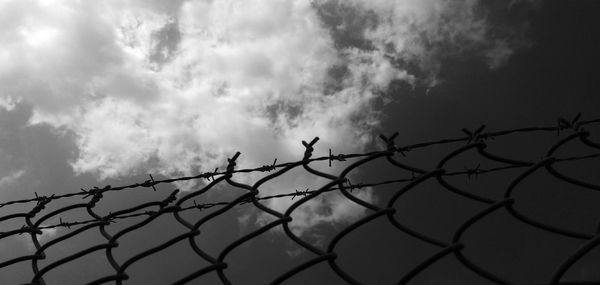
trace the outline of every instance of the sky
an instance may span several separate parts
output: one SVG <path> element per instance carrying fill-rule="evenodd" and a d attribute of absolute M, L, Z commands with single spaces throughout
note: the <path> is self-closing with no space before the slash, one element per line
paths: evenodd
<path fill-rule="evenodd" d="M 304 149 L 300 141 L 319 137 L 314 154 L 363 152 L 379 148 L 378 135 L 399 131 L 398 144 L 458 136 L 462 127 L 474 129 L 484 123 L 491 130 L 555 123 L 558 116 L 570 118 L 581 111 L 585 119 L 597 118 L 600 104 L 597 67 L 600 63 L 600 25 L 596 16 L 600 6 L 596 1 L 490 1 L 394 0 L 236 1 L 31 1 L 0 1 L 0 201 L 72 192 L 97 186 L 120 185 L 146 181 L 151 173 L 156 179 L 192 175 L 224 166 L 228 157 L 239 151 L 238 167 L 245 168 L 301 159 Z M 400 275 L 435 251 L 398 233 L 381 219 L 341 243 L 340 263 L 367 283 L 396 283 Z M 474 252 L 483 262 L 519 282 L 536 282 L 576 245 L 566 242 L 565 248 L 551 248 L 556 240 L 509 223 L 517 235 L 501 234 L 505 244 L 493 242 L 491 229 L 479 230 L 488 249 L 501 255 Z M 262 284 L 311 256 L 275 229 L 231 253 L 231 281 Z M 292 228 L 299 236 L 321 245 L 351 222 L 365 215 L 367 210 L 336 193 L 312 201 L 294 212 Z M 400 208 L 414 223 L 439 235 L 449 234 L 478 208 L 438 192 L 432 184 Z M 131 267 L 131 284 L 163 284 L 172 282 L 204 264 L 182 244 Z M 201 245 L 215 255 L 228 244 L 269 221 L 269 216 L 245 205 L 204 226 Z M 81 284 L 112 273 L 102 253 L 96 253 L 47 273 L 47 284 Z M 117 259 L 121 261 L 184 230 L 165 217 L 120 241 Z M 141 189 L 106 196 L 101 208 L 107 212 L 166 197 L 176 187 L 184 194 L 203 186 L 202 182 L 161 185 L 156 193 Z M 414 284 L 486 284 L 450 258 Z M 321 186 L 327 181 L 303 171 L 293 171 L 260 187 L 261 196 Z M 569 200 L 574 206 L 546 216 L 568 224 L 574 222 L 589 223 L 599 197 L 591 195 Z M 104 240 L 95 230 L 50 250 L 42 265 Z M 290 283 L 344 284 L 324 263 L 294 278 Z M 552 139 L 546 137 L 506 143 L 505 152 L 537 158 L 541 144 L 545 150 Z M 373 181 L 399 175 L 388 165 L 376 164 L 351 174 L 352 181 Z M 0 279 L 9 284 L 27 282 L 31 275 L 31 265 L 24 262 L 0 270 Z M 12 258 L 30 252 L 33 245 L 21 236 L 0 240 L 0 250 Z M 383 203 L 393 188 L 367 188 L 355 195 L 370 203 Z M 600 277 L 588 268 L 600 262 L 597 252 L 570 275 L 571 280 Z M 202 202 L 230 200 L 241 191 L 224 187 L 206 196 Z M 416 154 L 414 163 L 434 163 L 444 151 Z M 555 194 L 546 204 L 533 206 L 534 212 L 545 213 L 565 197 Z M 282 212 L 295 201 L 275 198 L 264 205 Z M 480 182 L 483 188 L 506 184 L 506 176 Z M 29 210 L 26 206 L 0 207 L 0 215 Z M 236 177 L 244 184 L 259 180 L 262 173 Z M 541 178 L 533 189 L 561 188 Z M 22 221 L 2 222 L 2 231 L 20 227 Z M 83 210 L 65 214 L 65 221 L 85 217 Z M 524 269 L 533 258 L 541 269 L 524 274 Z M 46 240 L 67 233 L 64 229 L 44 232 Z M 82 202 L 76 198 L 58 202 L 52 208 Z M 335 163 L 327 172 L 338 173 L 348 164 Z M 198 280 L 219 285 L 215 273 Z M 579 172 L 589 178 L 598 177 L 589 167 Z M 575 209 L 586 211 L 583 219 Z"/>

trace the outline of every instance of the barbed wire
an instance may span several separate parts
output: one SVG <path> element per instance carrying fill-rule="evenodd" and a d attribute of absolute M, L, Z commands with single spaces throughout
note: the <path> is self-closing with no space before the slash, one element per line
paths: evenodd
<path fill-rule="evenodd" d="M 554 165 L 564 162 L 581 161 L 600 157 L 600 152 L 561 157 L 555 157 L 556 151 L 569 142 L 578 141 L 589 148 L 600 150 L 600 144 L 590 140 L 586 126 L 600 122 L 600 118 L 584 121 L 579 114 L 570 120 L 559 118 L 556 125 L 485 132 L 485 125 L 474 130 L 462 129 L 464 136 L 399 146 L 395 143 L 398 133 L 389 136 L 379 135 L 385 146 L 384 150 L 360 153 L 334 154 L 330 148 L 327 156 L 311 157 L 318 137 L 309 142 L 303 141 L 305 152 L 302 160 L 280 163 L 275 158 L 273 163 L 254 168 L 235 169 L 239 152 L 229 159 L 225 170 L 206 172 L 193 176 L 162 179 L 155 179 L 151 174 L 148 181 L 121 186 L 94 187 L 70 193 L 41 196 L 36 193 L 34 198 L 0 202 L 0 208 L 17 204 L 36 203 L 30 211 L 0 216 L 0 222 L 16 219 L 24 219 L 26 223 L 19 228 L 0 232 L 0 240 L 15 235 L 29 234 L 36 253 L 0 262 L 0 269 L 26 261 L 31 261 L 33 274 L 30 284 L 46 284 L 43 277 L 48 272 L 66 263 L 99 250 L 105 250 L 107 261 L 116 273 L 96 280 L 88 284 L 122 283 L 129 278 L 125 270 L 134 263 L 184 240 L 188 240 L 192 251 L 210 264 L 180 279 L 175 284 L 188 283 L 209 272 L 216 272 L 223 284 L 231 284 L 225 272 L 225 257 L 238 246 L 275 227 L 282 227 L 287 237 L 316 257 L 284 273 L 272 281 L 277 284 L 319 263 L 326 262 L 337 275 L 349 284 L 361 284 L 336 264 L 335 247 L 348 233 L 380 217 L 386 217 L 392 226 L 404 233 L 438 248 L 438 252 L 405 274 L 398 283 L 405 284 L 440 259 L 451 254 L 468 269 L 491 282 L 502 284 L 513 283 L 472 262 L 462 252 L 466 245 L 461 241 L 462 233 L 497 209 L 505 209 L 511 216 L 525 224 L 550 233 L 583 241 L 583 246 L 564 261 L 553 274 L 548 284 L 570 284 L 560 280 L 574 263 L 600 243 L 600 225 L 595 232 L 579 232 L 559 227 L 536 220 L 524 214 L 513 206 L 515 199 L 513 193 L 516 186 L 534 172 L 543 168 L 551 175 L 565 182 L 592 190 L 600 190 L 600 186 L 571 177 L 557 170 Z M 484 204 L 486 208 L 463 223 L 456 231 L 451 241 L 442 241 L 410 228 L 396 219 L 394 206 L 401 196 L 424 182 L 435 180 L 445 189 L 463 198 Z M 294 210 L 315 197 L 333 191 L 372 212 L 346 227 L 331 240 L 326 249 L 319 248 L 304 240 L 289 228 Z M 247 204 L 273 217 L 273 221 L 228 245 L 216 258 L 200 249 L 194 238 L 200 234 L 199 229 L 203 224 L 237 206 Z M 171 215 L 180 224 L 189 230 L 156 247 L 147 250 L 119 264 L 112 255 L 112 249 L 118 247 L 118 238 L 147 224 L 163 215 Z M 539 161 L 525 161 L 492 154 L 486 150 L 488 141 L 509 135 L 542 132 L 555 132 L 558 137 L 566 131 L 571 134 L 557 141 Z M 172 191 L 164 200 L 148 202 L 104 215 L 95 212 L 95 207 L 105 193 L 140 188 L 150 188 L 157 192 L 157 185 L 186 181 L 203 181 L 199 189 L 186 192 Z M 447 181 L 448 177 L 465 176 L 467 180 L 507 170 L 525 170 L 507 187 L 502 200 L 496 200 L 466 191 Z M 259 186 L 299 166 L 311 174 L 330 182 L 317 189 L 296 190 L 284 193 L 260 196 Z M 45 249 L 92 228 L 97 228 L 106 242 L 68 256 L 40 268 L 38 262 L 45 258 Z M 347 176 L 354 169 L 377 159 L 384 159 L 389 166 L 408 172 L 411 176 L 380 181 L 353 183 Z M 464 142 L 441 159 L 435 169 L 424 169 L 402 162 L 395 158 L 399 153 L 401 160 L 413 150 Z M 506 165 L 484 168 L 477 166 L 451 171 L 444 168 L 453 158 L 466 151 L 476 151 L 481 157 Z M 209 191 L 221 182 L 247 192 L 230 201 L 197 203 L 195 198 Z M 370 189 L 385 185 L 398 187 L 384 209 L 352 194 L 353 190 Z M 331 168 L 333 161 L 349 161 L 348 165 L 337 176 L 312 168 L 311 163 L 326 161 Z M 33 220 L 54 200 L 78 197 L 87 201 L 62 207 Z M 62 236 L 40 245 L 38 236 L 48 229 L 78 227 Z M 260 172 L 268 174 L 250 186 L 233 180 L 235 174 Z M 263 201 L 288 198 L 294 201 L 283 214 L 259 202 Z M 112 235 L 104 229 L 111 224 L 137 218 L 146 218 Z M 63 221 L 62 214 L 75 209 L 85 209 L 90 219 Z M 181 216 L 184 211 L 217 209 L 192 223 Z M 51 225 L 45 222 L 58 217 L 59 221 Z"/>
<path fill-rule="evenodd" d="M 499 172 L 504 170 L 524 168 L 526 166 L 518 166 L 512 165 L 510 166 L 497 167 L 486 169 L 482 169 L 478 166 L 474 168 L 470 168 L 463 171 L 455 171 L 442 174 L 442 176 L 467 176 L 468 181 L 481 175 Z M 414 175 L 408 178 L 388 180 L 372 183 L 358 183 L 354 186 L 348 178 L 345 187 L 350 191 L 386 185 L 391 185 L 410 182 L 416 180 L 418 177 Z M 301 191 L 296 189 L 294 192 L 291 192 L 255 198 L 259 201 L 283 198 L 291 198 L 292 201 L 297 197 L 305 196 L 309 194 L 315 193 L 319 190 L 311 190 L 307 188 Z M 36 227 L 40 230 L 58 228 L 70 228 L 73 226 L 89 224 L 98 221 L 95 219 L 91 219 L 79 221 L 63 222 L 61 217 L 59 222 L 55 224 Z M 230 201 L 225 201 L 202 203 L 198 203 L 194 201 L 193 205 L 178 209 L 179 212 L 184 212 L 192 210 L 202 210 L 220 206 L 225 206 L 231 203 Z M 114 215 L 111 213 L 103 218 L 109 221 L 118 220 L 123 220 L 145 216 L 149 216 L 155 213 L 154 211 L 146 211 L 127 215 Z M 576 161 L 581 160 L 595 158 L 600 158 L 600 153 L 556 159 L 556 162 Z M 322 192 L 323 193 L 331 192 L 342 189 L 339 187 L 332 187 Z M 27 228 L 25 225 L 19 228 L 12 231 L 19 231 Z M 242 201 L 237 204 L 242 205 L 250 203 L 250 201 Z M 0 232 L 0 238 L 5 232 Z"/>
<path fill-rule="evenodd" d="M 582 115 L 578 114 L 575 118 L 570 121 L 560 117 L 556 126 L 545 126 L 520 128 L 484 133 L 485 124 L 473 132 L 463 127 L 462 131 L 468 136 L 450 139 L 443 139 L 401 146 L 395 146 L 393 140 L 399 135 L 395 132 L 389 139 L 383 135 L 379 136 L 385 143 L 392 142 L 387 145 L 388 149 L 384 151 L 377 151 L 362 153 L 340 154 L 333 154 L 329 148 L 329 155 L 306 159 L 306 162 L 329 161 L 329 167 L 332 161 L 346 161 L 347 159 L 360 158 L 383 153 L 386 151 L 396 152 L 404 155 L 409 151 L 432 146 L 467 141 L 484 140 L 519 133 L 525 133 L 542 131 L 547 132 L 555 132 L 559 135 L 560 131 L 568 129 L 578 130 L 587 125 L 600 122 L 600 119 L 588 120 L 583 120 L 579 121 Z M 227 175 L 227 171 L 221 171 L 217 168 L 211 172 L 205 172 L 192 176 L 187 176 L 158 180 L 154 180 L 153 176 L 149 174 L 151 179 L 144 182 L 115 187 L 109 185 L 102 189 L 103 192 L 110 191 L 116 191 L 141 187 L 151 188 L 156 191 L 155 185 L 193 180 L 214 180 L 214 176 Z M 101 189 L 95 186 L 94 188 L 86 190 L 81 188 L 79 192 L 73 192 L 64 194 L 47 196 L 39 196 L 35 192 L 36 198 L 15 200 L 4 202 L 0 202 L 0 208 L 10 205 L 24 203 L 36 202 L 47 199 L 54 200 L 78 196 L 82 196 L 86 197 Z M 297 163 L 297 162 L 289 162 L 276 164 L 277 159 L 270 165 L 264 165 L 260 167 L 233 170 L 231 174 L 241 173 L 264 172 L 270 172 Z"/>

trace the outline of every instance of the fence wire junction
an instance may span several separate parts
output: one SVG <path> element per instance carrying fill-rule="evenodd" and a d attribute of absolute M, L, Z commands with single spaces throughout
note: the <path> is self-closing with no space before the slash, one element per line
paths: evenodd
<path fill-rule="evenodd" d="M 223 284 L 232 284 L 227 274 L 227 258 L 236 248 L 273 228 L 280 227 L 287 237 L 315 257 L 281 273 L 272 280 L 272 284 L 279 284 L 318 264 L 325 263 L 343 280 L 350 284 L 361 284 L 354 275 L 337 264 L 336 260 L 340 254 L 335 247 L 351 232 L 377 219 L 386 219 L 392 227 L 437 249 L 436 253 L 398 277 L 398 284 L 410 284 L 414 278 L 442 259 L 452 256 L 468 270 L 495 284 L 513 284 L 518 282 L 500 275 L 473 261 L 463 251 L 468 245 L 460 238 L 473 226 L 484 221 L 492 213 L 504 210 L 515 219 L 526 225 L 548 233 L 579 241 L 581 246 L 563 261 L 538 284 L 600 284 L 600 280 L 566 281 L 562 278 L 576 263 L 600 244 L 600 222 L 594 231 L 580 232 L 543 222 L 529 216 L 514 206 L 516 199 L 514 195 L 516 188 L 531 175 L 542 170 L 562 181 L 584 189 L 599 191 L 600 185 L 574 178 L 558 170 L 555 165 L 570 161 L 578 161 L 600 158 L 600 143 L 593 141 L 586 127 L 600 123 L 600 119 L 583 121 L 579 114 L 572 120 L 560 118 L 557 125 L 485 132 L 485 125 L 475 130 L 462 129 L 464 136 L 401 146 L 395 144 L 398 133 L 380 138 L 386 147 L 382 150 L 363 153 L 333 154 L 330 148 L 328 156 L 312 157 L 318 138 L 302 143 L 305 148 L 303 158 L 297 161 L 264 165 L 256 168 L 236 169 L 239 152 L 229 158 L 225 170 L 217 169 L 194 176 L 155 180 L 152 176 L 144 182 L 115 187 L 107 186 L 48 196 L 37 195 L 33 198 L 0 202 L 0 208 L 21 204 L 35 204 L 30 211 L 0 216 L 0 222 L 23 219 L 25 224 L 18 228 L 0 231 L 0 242 L 12 236 L 27 234 L 34 247 L 33 254 L 0 261 L 0 270 L 9 270 L 13 265 L 30 262 L 32 272 L 30 284 L 46 284 L 44 277 L 47 273 L 63 265 L 95 252 L 104 251 L 106 260 L 115 273 L 95 280 L 90 280 L 88 284 L 124 284 L 130 277 L 126 270 L 135 263 L 181 242 L 187 242 L 191 251 L 210 264 L 180 278 L 175 284 L 190 284 L 205 274 L 216 273 Z M 395 205 L 405 194 L 424 183 L 434 181 L 444 189 L 462 198 L 482 204 L 485 208 L 462 223 L 455 231 L 451 240 L 442 240 L 411 228 L 397 218 Z M 327 192 L 335 192 L 368 210 L 368 214 L 339 231 L 324 248 L 310 243 L 291 229 L 292 215 L 301 205 Z M 197 238 L 202 238 L 201 229 L 204 224 L 240 205 L 250 205 L 256 209 L 273 217 L 270 222 L 229 244 L 216 256 L 209 254 L 198 245 Z M 188 229 L 186 233 L 177 235 L 159 245 L 141 252 L 119 263 L 112 253 L 119 246 L 118 239 L 164 216 L 171 216 L 177 223 Z M 189 192 L 172 191 L 164 200 L 148 202 L 104 215 L 97 213 L 96 204 L 109 192 L 127 191 L 136 188 L 148 188 L 158 192 L 156 185 L 184 181 L 202 181 L 203 187 Z M 486 148 L 495 138 L 536 132 L 556 132 L 558 139 L 538 161 L 527 161 L 491 153 Z M 519 175 L 513 178 L 505 189 L 501 199 L 492 199 L 484 195 L 464 190 L 448 181 L 450 176 L 464 176 L 469 179 L 488 174 L 509 170 L 519 170 Z M 317 177 L 330 181 L 318 189 L 297 190 L 269 196 L 261 196 L 261 185 L 298 167 Z M 39 262 L 47 258 L 46 250 L 84 232 L 96 228 L 106 242 L 92 246 L 44 266 Z M 347 178 L 352 170 L 375 160 L 385 161 L 388 166 L 411 174 L 400 178 L 367 183 L 357 183 Z M 436 145 L 450 145 L 453 149 L 441 158 L 434 169 L 425 169 L 403 162 L 412 150 L 429 148 Z M 358 197 L 352 190 L 393 184 L 396 190 L 382 208 Z M 454 170 L 445 169 L 450 161 L 467 151 L 503 165 L 487 168 L 474 167 Z M 196 202 L 221 183 L 242 190 L 243 194 L 230 201 Z M 337 175 L 310 167 L 313 162 L 333 162 L 354 160 Z M 597 151 L 580 155 L 560 157 L 556 154 L 567 145 L 577 142 Z M 236 174 L 262 172 L 267 174 L 251 186 L 234 181 Z M 55 201 L 79 196 L 85 202 L 72 204 L 44 214 L 44 209 Z M 293 199 L 294 203 L 284 212 L 275 211 L 262 201 L 272 199 Z M 197 221 L 189 221 L 182 216 L 182 212 L 218 208 Z M 76 209 L 85 209 L 88 219 L 63 222 L 62 215 Z M 113 224 L 139 217 L 143 220 L 112 234 L 106 230 Z M 67 233 L 42 243 L 39 238 L 43 231 L 55 228 L 65 229 Z M 58 218 L 58 222 L 53 224 L 47 222 Z"/>

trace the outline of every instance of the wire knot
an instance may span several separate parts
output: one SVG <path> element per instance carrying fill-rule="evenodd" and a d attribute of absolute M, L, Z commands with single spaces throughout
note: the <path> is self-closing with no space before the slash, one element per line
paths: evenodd
<path fill-rule="evenodd" d="M 148 187 L 152 187 L 152 188 L 156 193 L 157 189 L 155 188 L 155 184 L 157 184 L 154 179 L 152 175 L 150 174 L 149 173 L 150 180 L 145 181 L 144 184 L 146 184 L 141 186 Z"/>
<path fill-rule="evenodd" d="M 300 191 L 296 189 L 295 188 L 295 192 L 292 196 L 291 200 L 294 200 L 295 197 L 300 196 L 305 196 L 309 194 L 310 192 L 309 188 L 307 188 L 303 191 Z"/>
<path fill-rule="evenodd" d="M 351 193 L 354 189 L 360 189 L 364 187 L 363 183 L 362 182 L 357 184 L 352 184 L 350 179 L 346 179 L 345 181 L 347 182 L 348 186 L 348 187 Z"/>
<path fill-rule="evenodd" d="M 488 135 L 482 133 L 486 126 L 487 125 L 481 125 L 480 127 L 473 132 L 465 128 L 462 129 L 463 133 L 465 133 L 468 137 L 467 144 L 471 143 L 472 142 L 480 142 L 489 137 L 488 136 Z"/>
<path fill-rule="evenodd" d="M 237 158 L 239 157 L 241 153 L 240 152 L 236 152 L 234 156 L 231 158 L 229 158 L 227 159 L 228 163 L 227 169 L 227 173 L 230 174 L 234 171 L 235 166 L 237 165 L 236 162 Z M 213 179 L 214 181 L 214 178 Z"/>
<path fill-rule="evenodd" d="M 163 208 L 167 206 L 169 204 L 173 202 L 177 199 L 176 195 L 178 194 L 179 190 L 180 189 L 175 189 L 169 196 L 162 201 L 161 202 L 161 206 L 159 207 Z"/>
<path fill-rule="evenodd" d="M 194 206 L 193 208 L 195 208 L 199 210 L 200 211 L 202 211 L 205 207 L 205 205 L 201 204 L 197 204 L 196 200 L 194 198 L 193 202 Z"/>
<path fill-rule="evenodd" d="M 31 232 L 41 235 L 42 233 L 41 229 L 40 229 L 37 227 L 32 227 L 25 225 L 23 225 L 20 230 L 20 233 L 17 233 L 20 235 L 24 233 Z"/>
<path fill-rule="evenodd" d="M 263 166 L 259 168 L 259 171 L 265 172 L 269 172 L 275 170 L 277 166 L 276 165 L 277 159 L 276 157 L 271 165 L 263 165 Z"/>
<path fill-rule="evenodd" d="M 53 200 L 56 194 L 52 194 L 52 195 L 48 197 L 49 196 L 38 196 L 37 192 L 34 192 L 35 197 L 36 195 L 35 201 L 36 199 L 37 203 L 36 205 L 44 205 L 48 203 L 52 200 Z"/>
<path fill-rule="evenodd" d="M 467 175 L 467 180 L 471 180 L 472 177 L 474 177 L 475 181 L 478 177 L 478 173 L 479 174 L 483 172 L 480 168 L 480 164 L 479 164 L 474 168 L 466 168 L 465 166 L 465 171 Z"/>
<path fill-rule="evenodd" d="M 379 135 L 379 138 L 383 140 L 386 144 L 387 150 L 390 151 L 396 151 L 396 148 L 394 140 L 398 135 L 400 133 L 396 132 L 389 137 L 389 138 L 382 134 Z"/>
<path fill-rule="evenodd" d="M 560 135 L 560 131 L 566 129 L 571 129 L 575 131 L 579 131 L 582 130 L 583 123 L 578 120 L 581 118 L 581 113 L 579 113 L 571 120 L 570 121 L 562 117 L 559 117 L 558 120 L 557 135 Z"/>
<path fill-rule="evenodd" d="M 329 166 L 330 168 L 332 166 L 332 162 L 333 160 L 342 161 L 346 161 L 346 156 L 343 154 L 333 155 L 331 149 L 329 149 L 329 156 L 328 160 Z"/>
<path fill-rule="evenodd" d="M 45 196 L 38 196 L 37 192 L 34 192 L 36 197 L 37 202 L 36 206 L 27 214 L 31 217 L 33 217 L 44 209 L 46 204 L 50 203 L 54 197 L 56 195 L 54 194 L 49 197 Z"/>
<path fill-rule="evenodd" d="M 304 158 L 302 159 L 306 160 L 309 159 L 312 155 L 313 150 L 314 152 L 314 147 L 313 147 L 319 139 L 319 137 L 315 137 L 310 143 L 305 142 L 307 141 L 302 141 L 302 143 L 306 149 L 304 154 Z"/>
<path fill-rule="evenodd" d="M 213 172 L 206 172 L 201 175 L 201 176 L 209 181 L 214 181 L 214 176 L 219 174 L 218 171 L 219 168 L 217 166 Z"/>

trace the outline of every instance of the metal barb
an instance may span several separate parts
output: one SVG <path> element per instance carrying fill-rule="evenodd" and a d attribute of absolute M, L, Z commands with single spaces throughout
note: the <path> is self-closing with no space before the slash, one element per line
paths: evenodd
<path fill-rule="evenodd" d="M 150 173 L 149 176 L 150 178 L 152 183 L 151 186 L 154 192 L 158 191 L 157 190 L 155 187 L 156 182 L 155 182 L 153 177 Z"/>

